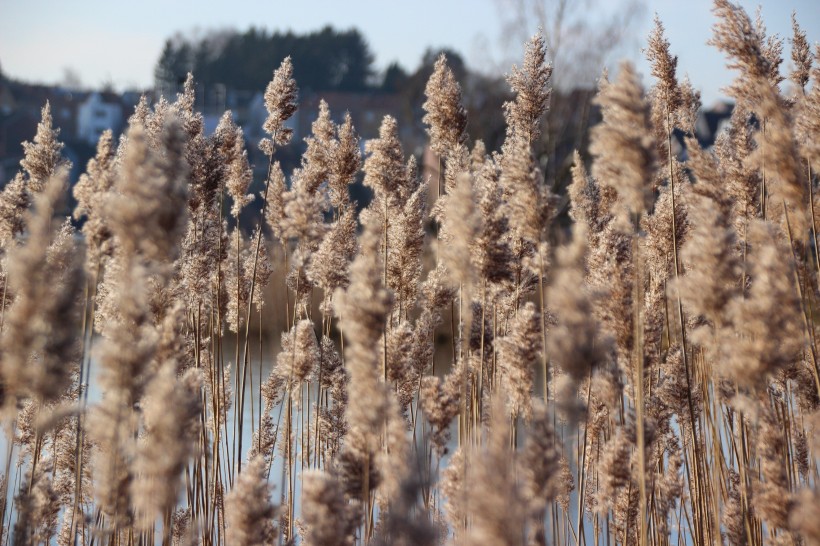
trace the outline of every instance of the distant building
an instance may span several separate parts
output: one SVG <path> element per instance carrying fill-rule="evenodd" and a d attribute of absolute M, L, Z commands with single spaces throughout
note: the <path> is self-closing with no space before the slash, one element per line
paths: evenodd
<path fill-rule="evenodd" d="M 116 134 L 121 130 L 124 117 L 122 104 L 118 97 L 111 93 L 103 93 L 93 92 L 79 106 L 77 110 L 77 138 L 93 145 L 98 141 L 100 136 L 105 130 L 110 129 Z"/>
<path fill-rule="evenodd" d="M 74 138 L 76 131 L 76 122 L 77 106 L 87 98 L 86 92 L 68 90 L 60 87 L 53 87 L 36 84 L 29 84 L 7 80 L 7 91 L 11 95 L 3 102 L 10 105 L 10 114 L 17 114 L 23 111 L 39 120 L 41 110 L 46 102 L 50 103 L 54 126 L 61 129 L 60 138 L 66 140 Z M 33 129 L 25 140 L 33 138 L 34 133 Z M 36 129 L 36 122 L 32 128 Z"/>

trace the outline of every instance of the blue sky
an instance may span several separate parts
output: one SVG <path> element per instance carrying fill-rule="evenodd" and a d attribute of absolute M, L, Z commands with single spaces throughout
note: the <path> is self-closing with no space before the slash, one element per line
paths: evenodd
<path fill-rule="evenodd" d="M 0 0 L 0 66 L 5 74 L 31 81 L 54 83 L 60 81 L 66 68 L 74 70 L 88 87 L 110 82 L 118 88 L 151 86 L 154 65 L 166 38 L 178 31 L 188 33 L 197 29 L 264 27 L 273 30 L 310 31 L 329 24 L 342 29 L 357 26 L 369 42 L 379 69 L 396 60 L 409 70 L 415 69 L 426 47 L 450 47 L 460 52 L 474 70 L 490 71 L 509 66 L 514 52 L 504 44 L 500 21 L 510 8 L 500 0 L 237 0 L 225 3 L 187 0 L 143 0 L 127 3 L 115 0 Z M 710 0 L 645 0 L 645 9 L 635 25 L 633 38 L 617 54 L 637 61 L 640 72 L 648 75 L 648 68 L 641 58 L 640 48 L 651 27 L 652 13 L 657 12 L 666 26 L 673 51 L 680 57 L 679 74 L 688 73 L 708 105 L 721 97 L 719 89 L 732 81 L 720 53 L 706 45 L 714 21 Z M 793 9 L 812 43 L 820 39 L 820 0 L 741 0 L 741 4 L 752 14 L 759 3 L 769 32 L 790 37 L 790 14 Z M 591 17 L 607 17 L 608 10 L 617 9 L 619 0 L 598 0 L 596 8 L 589 10 Z"/>

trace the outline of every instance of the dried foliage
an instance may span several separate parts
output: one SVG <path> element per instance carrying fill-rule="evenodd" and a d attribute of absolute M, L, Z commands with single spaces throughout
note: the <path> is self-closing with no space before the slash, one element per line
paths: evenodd
<path fill-rule="evenodd" d="M 781 91 L 782 42 L 729 0 L 715 0 L 715 43 L 739 74 L 729 92 L 737 101 L 728 124 L 710 150 L 694 138 L 700 98 L 688 80 L 678 80 L 676 58 L 657 18 L 646 49 L 653 82 L 646 88 L 628 62 L 613 77 L 601 76 L 597 100 L 603 120 L 590 131 L 590 159 L 576 151 L 567 195 L 554 196 L 533 153 L 549 104 L 552 73 L 543 35 L 527 43 L 523 65 L 511 71 L 506 142 L 497 153 L 469 140 L 459 82 L 441 56 L 424 91 L 430 147 L 441 159 L 441 179 L 429 180 L 403 148 L 398 119 L 386 115 L 377 137 L 362 145 L 348 113 L 338 124 L 322 101 L 297 169 L 283 169 L 282 149 L 293 137 L 297 90 L 290 58 L 285 58 L 263 96 L 267 108 L 264 193 L 252 193 L 254 171 L 243 134 L 228 111 L 212 134 L 206 134 L 190 75 L 175 100 L 140 101 L 118 146 L 106 131 L 74 190 L 81 232 L 60 216 L 68 171 L 49 106 L 17 174 L 0 193 L 0 390 L 8 453 L 0 485 L 0 542 L 19 544 L 104 544 L 517 545 L 816 544 L 819 539 L 820 372 L 815 317 L 820 292 L 817 250 L 820 75 L 806 35 L 793 16 L 791 92 Z M 367 208 L 350 201 L 349 186 L 361 177 L 374 196 Z M 256 218 L 245 206 L 262 198 Z M 560 223 L 566 207 L 572 227 Z"/>

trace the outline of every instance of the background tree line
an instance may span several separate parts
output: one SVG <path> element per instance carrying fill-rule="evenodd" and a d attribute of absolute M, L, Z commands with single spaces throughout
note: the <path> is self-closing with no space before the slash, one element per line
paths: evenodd
<path fill-rule="evenodd" d="M 263 29 L 251 28 L 243 32 L 232 30 L 210 31 L 200 38 L 177 35 L 167 40 L 155 70 L 155 79 L 158 87 L 174 87 L 184 80 L 188 72 L 195 73 L 198 82 L 205 85 L 222 84 L 237 90 L 263 90 L 270 79 L 271 68 L 278 66 L 287 55 L 292 57 L 294 73 L 303 89 L 315 91 L 362 91 L 371 88 L 374 57 L 361 33 L 355 29 L 340 31 L 327 26 L 317 31 L 302 35 L 291 32 L 270 32 Z"/>

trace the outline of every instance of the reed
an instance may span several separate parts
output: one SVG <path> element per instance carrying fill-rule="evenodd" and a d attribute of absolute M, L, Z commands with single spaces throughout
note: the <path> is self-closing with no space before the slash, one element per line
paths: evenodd
<path fill-rule="evenodd" d="M 397 119 L 385 116 L 378 137 L 362 144 L 349 114 L 337 119 L 321 101 L 299 168 L 285 173 L 276 157 L 293 136 L 287 122 L 299 107 L 291 60 L 282 61 L 265 93 L 267 137 L 260 144 L 268 163 L 262 192 L 254 195 L 245 137 L 226 112 L 213 134 L 206 134 L 190 76 L 176 100 L 140 101 L 119 143 L 107 131 L 74 190 L 82 231 L 59 218 L 67 188 L 67 164 L 48 104 L 18 173 L 0 193 L 0 405 L 7 441 L 0 479 L 0 544 L 121 545 L 308 544 L 312 546 L 482 544 L 574 546 L 761 545 L 819 545 L 820 372 L 816 329 L 820 271 L 816 233 L 820 58 L 794 17 L 788 94 L 781 71 L 783 43 L 729 0 L 715 0 L 714 44 L 739 74 L 728 93 L 737 101 L 728 125 L 711 150 L 701 148 L 694 135 L 700 100 L 690 81 L 677 79 L 677 59 L 658 19 L 645 52 L 652 69 L 646 88 L 631 63 L 601 77 L 596 102 L 602 121 L 589 132 L 590 149 L 575 152 L 571 183 L 564 193 L 540 171 L 538 143 L 549 107 L 552 72 L 543 35 L 533 37 L 509 78 L 512 99 L 503 106 L 509 130 L 501 150 L 490 151 L 467 135 L 469 113 L 445 55 L 438 58 L 427 86 L 424 122 L 440 166 L 437 186 L 402 147 Z M 361 176 L 375 197 L 364 209 L 350 199 L 348 187 Z M 261 212 L 249 234 L 238 228 L 239 213 L 261 198 Z M 571 223 L 566 229 L 556 218 L 566 207 Z"/>

